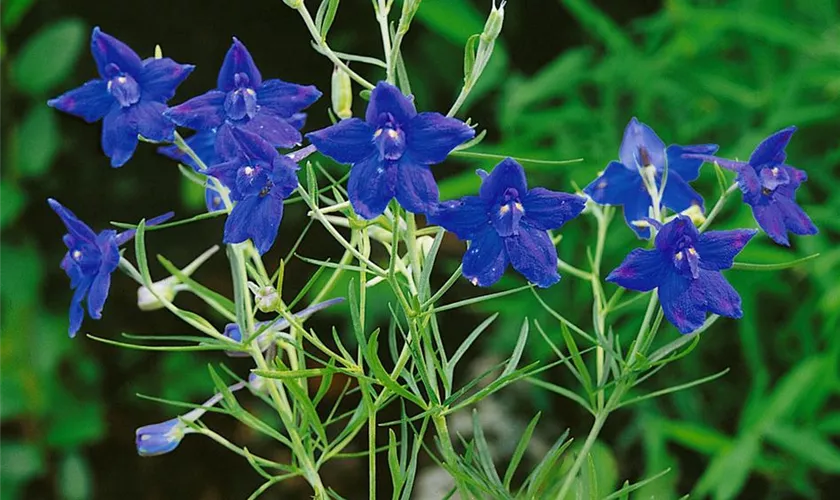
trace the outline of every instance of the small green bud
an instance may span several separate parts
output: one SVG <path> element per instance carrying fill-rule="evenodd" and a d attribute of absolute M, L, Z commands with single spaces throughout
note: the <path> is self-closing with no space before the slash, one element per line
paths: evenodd
<path fill-rule="evenodd" d="M 302 0 L 283 0 L 286 5 L 294 9 L 297 9 L 303 6 L 304 1 Z"/>
<path fill-rule="evenodd" d="M 254 295 L 255 304 L 258 310 L 262 312 L 275 312 L 280 305 L 280 297 L 276 289 L 272 286 L 260 286 L 252 282 L 248 282 L 248 287 Z"/>
<path fill-rule="evenodd" d="M 155 46 L 155 50 L 154 57 L 155 59 L 159 59 L 163 58 L 163 55 L 161 46 L 159 44 Z"/>
<path fill-rule="evenodd" d="M 494 1 L 490 14 L 488 17 L 482 34 L 482 38 L 489 41 L 497 39 L 501 32 L 504 19 L 504 9 L 506 2 L 503 0 L 497 8 Z"/>
<path fill-rule="evenodd" d="M 332 74 L 331 94 L 333 111 L 340 119 L 345 119 L 352 116 L 352 106 L 353 96 L 352 83 L 349 74 L 336 65 Z"/>
<path fill-rule="evenodd" d="M 137 293 L 138 306 L 141 311 L 151 311 L 163 308 L 164 304 L 158 298 L 158 296 L 163 297 L 166 301 L 171 302 L 179 290 L 176 286 L 180 282 L 173 276 L 168 277 L 152 284 L 152 288 L 155 292 L 155 295 L 147 287 L 143 286 L 139 287 Z"/>

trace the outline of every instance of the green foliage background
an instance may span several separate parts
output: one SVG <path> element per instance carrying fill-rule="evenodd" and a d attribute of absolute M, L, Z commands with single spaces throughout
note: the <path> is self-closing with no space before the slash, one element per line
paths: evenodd
<path fill-rule="evenodd" d="M 840 186 L 840 5 L 830 0 L 799 2 L 768 0 L 625 2 L 513 0 L 507 4 L 505 26 L 494 58 L 468 104 L 468 114 L 489 132 L 481 151 L 545 159 L 584 158 L 583 162 L 560 167 L 526 165 L 532 183 L 564 191 L 584 185 L 616 155 L 622 129 L 632 115 L 651 125 L 667 143 L 720 143 L 722 156 L 746 158 L 758 140 L 791 123 L 800 127 L 788 150 L 790 162 L 810 174 L 799 199 L 822 232 L 816 237 L 794 239 L 789 251 L 760 236 L 741 255 L 748 262 L 779 262 L 820 252 L 819 259 L 783 272 L 730 271 L 727 276 L 742 295 L 745 317 L 742 321 L 721 320 L 705 334 L 692 354 L 656 375 L 647 385 L 651 391 L 732 369 L 715 382 L 621 410 L 607 425 L 596 458 L 600 492 L 614 491 L 625 478 L 635 480 L 672 470 L 637 494 L 639 498 L 676 498 L 691 492 L 693 498 L 825 498 L 840 486 L 840 376 L 840 246 L 840 197 L 832 195 Z M 247 42 L 264 74 L 329 87 L 330 64 L 311 50 L 301 23 L 277 0 L 256 0 L 243 7 L 199 7 L 193 2 L 148 1 L 134 7 L 53 1 L 9 0 L 2 5 L 2 231 L 1 460 L 2 498 L 240 498 L 253 489 L 248 466 L 205 443 L 187 440 L 174 455 L 153 459 L 136 458 L 131 440 L 134 427 L 169 418 L 169 410 L 136 400 L 135 391 L 197 401 L 213 389 L 204 365 L 212 360 L 196 355 L 151 356 L 97 345 L 81 336 L 72 342 L 66 336 L 67 283 L 59 268 L 62 227 L 43 202 L 54 195 L 99 229 L 110 220 L 133 220 L 173 208 L 182 214 L 200 211 L 202 196 L 180 180 L 175 167 L 146 147 L 121 171 L 112 171 L 98 149 L 98 129 L 48 110 L 44 100 L 95 75 L 85 49 L 91 26 L 98 24 L 146 55 L 160 42 L 165 54 L 199 66 L 173 103 L 207 89 L 233 33 Z M 490 2 L 461 0 L 425 0 L 404 46 L 413 89 L 421 109 L 445 109 L 461 84 L 463 46 L 469 36 L 480 31 Z M 557 333 L 558 326 L 530 294 L 522 293 L 500 302 L 487 302 L 449 324 L 453 337 L 462 336 L 489 313 L 502 309 L 502 316 L 481 343 L 488 354 L 508 355 L 525 315 Z M 162 315 L 137 313 L 129 280 L 117 279 L 102 322 L 86 322 L 88 331 L 113 338 L 121 332 L 178 332 Z M 378 54 L 378 37 L 367 2 L 342 2 L 334 30 L 333 48 Z M 526 385 L 527 404 L 510 412 L 527 420 L 537 410 L 560 432 L 569 426 L 576 437 L 586 433 L 590 422 L 582 411 L 558 396 Z M 590 290 L 569 276 L 540 296 L 578 324 L 589 324 Z M 157 241 L 162 252 L 184 263 L 201 248 L 183 242 L 214 243 L 221 233 L 218 220 Z M 472 192 L 479 186 L 473 169 L 493 164 L 450 162 L 436 169 L 444 199 Z M 567 225 L 560 248 L 561 259 L 582 265 L 593 228 L 582 221 Z M 617 222 L 607 242 L 605 264 L 617 265 L 638 240 Z M 755 223 L 746 207 L 731 199 L 717 228 L 752 227 Z M 718 195 L 714 172 L 707 165 L 696 185 L 710 207 Z M 535 336 L 527 344 L 530 360 L 554 361 L 550 349 Z M 364 492 L 363 475 L 348 466 L 340 490 Z M 204 270 L 204 280 L 224 290 L 227 270 L 221 265 Z M 463 246 L 447 238 L 443 270 L 455 267 Z M 305 214 L 289 210 L 281 230 L 293 234 L 303 228 Z M 310 129 L 325 125 L 328 96 L 311 109 Z M 558 369 L 547 376 L 554 383 L 574 388 L 574 379 Z M 628 328 L 643 314 L 643 303 L 627 311 Z M 519 286 L 519 277 L 509 273 L 499 287 Z M 312 272 L 300 262 L 286 274 Z M 659 339 L 672 340 L 678 332 L 668 327 Z M 314 257 L 317 239 L 301 252 Z M 304 494 L 292 486 L 287 497 Z M 472 293 L 465 283 L 455 293 Z"/>

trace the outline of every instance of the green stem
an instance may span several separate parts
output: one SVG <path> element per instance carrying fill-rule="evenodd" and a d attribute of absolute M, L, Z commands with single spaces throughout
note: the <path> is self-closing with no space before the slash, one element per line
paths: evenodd
<path fill-rule="evenodd" d="M 386 78 L 388 83 L 395 84 L 395 63 L 391 61 L 393 56 L 388 24 L 388 17 L 390 10 L 390 4 L 387 3 L 387 0 L 377 0 L 375 7 L 376 18 L 379 25 L 386 65 Z"/>
<path fill-rule="evenodd" d="M 591 429 L 583 445 L 579 451 L 571 468 L 567 473 L 559 493 L 556 498 L 561 499 L 565 499 L 575 479 L 597 438 L 610 412 L 606 408 L 598 413 Z"/>
<path fill-rule="evenodd" d="M 740 187 L 734 182 L 727 190 L 723 192 L 705 220 L 697 231 L 702 232 L 708 228 L 722 209 L 729 195 Z"/>

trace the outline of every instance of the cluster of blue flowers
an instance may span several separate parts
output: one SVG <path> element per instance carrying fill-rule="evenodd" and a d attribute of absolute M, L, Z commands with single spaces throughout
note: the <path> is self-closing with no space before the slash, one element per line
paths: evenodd
<path fill-rule="evenodd" d="M 268 252 L 275 241 L 283 213 L 283 201 L 298 187 L 297 162 L 314 148 L 337 162 L 352 165 L 347 188 L 353 211 L 366 220 L 380 216 L 393 198 L 407 211 L 419 214 L 470 243 L 463 257 L 462 274 L 478 286 L 490 286 L 499 280 L 509 264 L 536 286 L 547 287 L 559 281 L 557 249 L 549 233 L 579 215 L 589 203 L 623 206 L 626 223 L 643 240 L 655 235 L 652 249 L 635 249 L 606 279 L 623 287 L 641 291 L 657 290 L 666 318 L 685 334 L 702 326 L 707 312 L 730 317 L 741 317 L 740 297 L 721 275 L 756 232 L 750 229 L 701 233 L 681 211 L 704 211 L 704 200 L 690 185 L 706 161 L 737 172 L 736 180 L 760 227 L 777 243 L 789 245 L 788 234 L 815 234 L 818 230 L 794 200 L 797 188 L 807 179 L 804 172 L 786 164 L 785 148 L 795 129 L 791 127 L 771 135 L 757 147 L 747 163 L 716 157 L 718 145 L 667 146 L 651 128 L 633 118 L 626 128 L 617 161 L 610 162 L 603 173 L 583 190 L 587 197 L 528 186 L 522 166 L 508 157 L 489 173 L 478 170 L 482 182 L 478 195 L 441 202 L 431 166 L 443 162 L 454 149 L 475 137 L 474 129 L 460 120 L 432 112 L 417 112 L 412 97 L 383 81 L 372 90 L 364 119 L 348 117 L 326 128 L 305 135 L 313 146 L 283 155 L 277 151 L 302 145 L 305 109 L 322 96 L 315 87 L 264 79 L 245 46 L 235 38 L 223 61 L 216 88 L 176 106 L 166 107 L 179 85 L 195 68 L 166 58 L 142 59 L 124 43 L 94 28 L 90 44 L 100 77 L 49 101 L 50 106 L 92 122 L 102 120 L 102 148 L 115 168 L 129 161 L 140 139 L 177 145 L 161 146 L 160 152 L 216 180 L 207 185 L 207 210 L 228 210 L 223 239 L 226 244 L 251 240 L 260 253 Z M 49 201 L 68 229 L 65 241 L 68 251 L 62 263 L 75 291 L 70 308 L 70 336 L 79 330 L 84 314 L 82 303 L 86 298 L 90 318 L 99 319 L 108 292 L 111 273 L 119 266 L 119 245 L 131 238 L 132 232 L 101 231 L 98 235 L 55 200 Z M 196 131 L 183 145 L 177 141 L 176 125 Z M 650 218 L 665 207 L 678 214 L 667 222 Z M 169 214 L 149 221 L 149 225 L 171 218 Z"/>

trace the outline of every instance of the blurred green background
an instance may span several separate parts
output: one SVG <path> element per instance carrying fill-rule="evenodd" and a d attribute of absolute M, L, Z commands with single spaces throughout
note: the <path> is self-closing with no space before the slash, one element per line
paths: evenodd
<path fill-rule="evenodd" d="M 632 115 L 654 127 L 666 143 L 720 143 L 722 156 L 746 158 L 758 140 L 791 123 L 800 127 L 787 151 L 790 162 L 811 176 L 798 197 L 821 231 L 815 238 L 794 237 L 791 250 L 775 246 L 762 234 L 741 254 L 746 262 L 779 262 L 820 252 L 822 257 L 792 270 L 761 273 L 730 271 L 726 275 L 743 296 L 744 320 L 719 320 L 691 355 L 661 372 L 646 384 L 653 391 L 730 368 L 728 375 L 712 383 L 621 410 L 606 425 L 597 456 L 603 491 L 613 491 L 623 479 L 639 480 L 671 467 L 671 472 L 639 493 L 638 498 L 672 499 L 691 492 L 693 498 L 831 498 L 840 488 L 840 334 L 840 197 L 832 195 L 840 186 L 840 4 L 830 0 L 637 1 L 513 0 L 506 7 L 505 26 L 493 60 L 464 113 L 489 131 L 480 151 L 547 159 L 585 158 L 583 163 L 552 167 L 526 165 L 532 183 L 567 192 L 584 185 L 616 155 L 622 131 Z M 50 110 L 44 101 L 95 76 L 88 48 L 90 29 L 97 24 L 148 57 L 160 43 L 166 56 L 198 65 L 172 102 L 178 103 L 213 86 L 221 60 L 234 34 L 247 44 L 265 76 L 316 85 L 328 93 L 331 65 L 312 50 L 302 21 L 278 0 L 252 0 L 247 2 L 6 0 L 2 4 L 2 164 L 0 191 L 2 333 L 0 410 L 2 499 L 245 498 L 260 482 L 245 461 L 201 438 L 187 439 L 174 454 L 151 459 L 137 458 L 132 440 L 135 427 L 170 418 L 175 410 L 136 398 L 136 392 L 199 402 L 213 389 L 205 364 L 226 361 L 216 355 L 143 353 L 116 349 L 84 338 L 67 339 L 68 282 L 60 269 L 63 227 L 44 201 L 54 196 L 98 230 L 112 220 L 133 221 L 172 209 L 181 217 L 200 212 L 203 198 L 169 161 L 145 144 L 123 169 L 113 170 L 98 149 L 100 128 Z M 419 109 L 447 110 L 461 85 L 464 42 L 482 28 L 490 0 L 425 0 L 403 48 Z M 492 310 L 504 309 L 501 319 L 480 341 L 486 356 L 509 354 L 524 315 L 556 332 L 556 324 L 527 292 L 447 318 L 442 326 L 455 344 Z M 114 339 L 121 333 L 188 333 L 167 313 L 139 313 L 133 283 L 117 276 L 101 322 L 86 321 L 82 331 Z M 541 409 L 549 438 L 570 427 L 574 436 L 586 434 L 590 422 L 585 412 L 560 398 L 525 385 L 517 399 L 500 399 L 511 419 L 527 419 Z M 376 55 L 382 50 L 369 2 L 342 3 L 329 41 L 334 49 Z M 181 265 L 220 239 L 221 219 L 154 234 L 151 248 Z M 568 277 L 541 297 L 578 324 L 590 324 L 590 289 Z M 473 169 L 493 164 L 452 162 L 436 168 L 444 199 L 469 193 L 479 186 Z M 324 480 L 350 499 L 367 497 L 363 460 L 332 465 Z M 581 219 L 566 226 L 559 254 L 566 261 L 585 267 L 585 247 L 592 237 L 591 221 Z M 606 245 L 605 267 L 617 265 L 625 253 L 639 243 L 617 220 Z M 306 222 L 302 207 L 288 210 L 271 262 L 287 252 Z M 220 257 L 198 271 L 203 284 L 229 293 L 228 268 Z M 729 201 L 717 228 L 753 227 L 750 211 L 736 200 Z M 209 418 L 210 424 L 242 444 L 259 449 L 260 438 L 225 420 Z M 335 257 L 335 252 L 315 230 L 300 249 L 302 256 Z M 310 265 L 294 260 L 285 270 L 291 293 L 314 272 Z M 696 185 L 710 207 L 718 197 L 714 172 L 707 166 Z M 463 245 L 447 238 L 441 276 L 456 266 Z M 327 96 L 310 109 L 309 131 L 327 124 Z M 535 337 L 528 343 L 531 360 L 553 361 L 551 351 Z M 288 498 L 309 498 L 303 484 L 292 483 L 271 490 Z M 557 368 L 547 375 L 553 382 L 575 388 L 574 379 Z M 467 283 L 456 286 L 452 297 L 475 293 Z M 518 286 L 518 276 L 509 273 L 499 287 Z M 179 296 L 185 306 L 204 312 L 199 302 Z M 668 326 L 659 336 L 673 339 L 677 332 Z M 227 363 L 243 374 L 248 364 Z M 382 76 L 357 66 L 371 80 Z M 326 317 L 323 326 L 344 321 Z"/>

